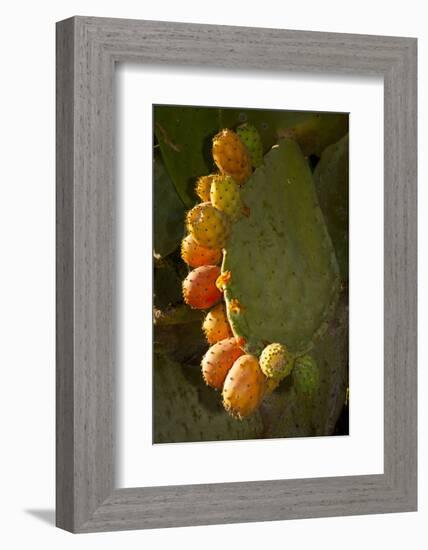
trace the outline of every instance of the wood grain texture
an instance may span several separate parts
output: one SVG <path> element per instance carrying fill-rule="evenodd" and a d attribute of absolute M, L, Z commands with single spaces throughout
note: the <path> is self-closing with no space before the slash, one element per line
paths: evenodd
<path fill-rule="evenodd" d="M 84 532 L 288 519 L 294 518 L 411 511 L 417 509 L 416 352 L 416 39 L 357 35 L 78 17 L 58 23 L 57 33 L 57 525 L 72 532 Z M 168 487 L 118 489 L 114 488 L 115 428 L 114 416 L 115 316 L 115 212 L 113 104 L 114 62 L 192 66 L 212 70 L 327 72 L 357 75 L 380 75 L 384 77 L 385 103 L 385 281 L 385 313 L 384 474 L 361 476 Z"/>
<path fill-rule="evenodd" d="M 56 297 L 56 479 L 56 495 L 57 525 L 69 530 L 73 528 L 74 510 L 73 474 L 74 468 L 73 449 L 74 385 L 73 381 L 74 365 L 73 339 L 74 327 L 73 302 L 74 289 L 73 272 L 74 259 L 73 228 L 74 221 L 73 214 L 74 190 L 73 182 L 74 136 L 74 109 L 73 102 L 74 76 L 74 23 L 60 26 L 57 35 L 56 51 L 57 59 L 56 88 L 57 98 L 56 121 Z"/>

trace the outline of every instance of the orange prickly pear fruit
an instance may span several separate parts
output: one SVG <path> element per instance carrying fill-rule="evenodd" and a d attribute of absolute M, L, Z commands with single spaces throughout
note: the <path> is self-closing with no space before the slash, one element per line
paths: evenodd
<path fill-rule="evenodd" d="M 228 338 L 232 336 L 232 332 L 227 318 L 224 304 L 220 303 L 208 312 L 203 322 L 202 328 L 209 343 L 213 344 L 221 340 Z"/>
<path fill-rule="evenodd" d="M 205 247 L 197 243 L 189 233 L 182 241 L 181 246 L 181 257 L 185 263 L 192 267 L 199 267 L 203 265 L 216 265 L 222 260 L 222 251 L 219 247 L 218 249 Z"/>
<path fill-rule="evenodd" d="M 224 382 L 222 395 L 224 408 L 233 416 L 242 419 L 253 413 L 259 406 L 265 393 L 266 387 L 266 378 L 262 372 L 256 357 L 248 354 L 241 356 L 237 359 L 228 373 Z"/>
<path fill-rule="evenodd" d="M 221 173 L 232 177 L 240 185 L 244 184 L 250 176 L 252 172 L 252 163 L 250 155 L 246 147 L 241 139 L 234 131 L 227 129 L 223 129 L 213 138 L 212 151 L 214 161 Z"/>
<path fill-rule="evenodd" d="M 219 276 L 220 270 L 218 266 L 206 265 L 197 268 L 190 272 L 183 282 L 183 297 L 186 304 L 195 309 L 207 309 L 211 307 L 221 300 L 222 294 L 218 289 L 216 285 L 216 280 Z"/>
<path fill-rule="evenodd" d="M 210 347 L 204 356 L 201 364 L 203 376 L 206 384 L 216 389 L 221 389 L 227 374 L 229 370 L 237 359 L 244 353 L 237 344 L 235 338 L 232 337 L 218 341 L 217 343 Z"/>

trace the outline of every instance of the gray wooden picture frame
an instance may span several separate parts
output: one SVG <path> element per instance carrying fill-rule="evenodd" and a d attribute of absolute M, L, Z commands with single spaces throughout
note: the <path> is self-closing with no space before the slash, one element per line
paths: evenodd
<path fill-rule="evenodd" d="M 81 17 L 74 17 L 57 24 L 57 371 L 56 526 L 74 532 L 83 532 L 277 520 L 313 517 L 412 511 L 417 510 L 417 436 L 416 301 L 417 243 L 416 239 L 417 99 L 417 41 L 412 38 L 327 33 Z M 114 69 L 117 62 L 271 71 L 328 72 L 357 75 L 381 75 L 384 80 L 384 394 L 384 473 L 378 475 L 118 489 L 114 484 L 115 454 L 114 406 L 115 386 L 115 328 L 114 323 L 115 267 L 114 96 Z"/>

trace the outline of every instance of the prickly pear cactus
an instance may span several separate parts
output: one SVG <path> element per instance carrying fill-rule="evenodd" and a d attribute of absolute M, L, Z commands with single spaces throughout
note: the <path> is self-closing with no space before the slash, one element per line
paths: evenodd
<path fill-rule="evenodd" d="M 348 328 L 347 289 L 340 246 L 347 253 L 347 226 L 337 226 L 337 204 L 343 208 L 340 195 L 347 183 L 347 174 L 343 169 L 347 160 L 347 138 L 340 140 L 347 131 L 347 115 L 253 110 L 174 108 L 159 106 L 155 109 L 156 153 L 161 159 L 176 193 L 189 212 L 186 219 L 187 237 L 182 226 L 171 237 L 168 233 L 169 216 L 159 216 L 167 246 L 155 250 L 154 299 L 154 436 L 153 443 L 290 437 L 346 433 L 346 416 L 341 415 L 345 426 L 337 431 L 337 421 L 347 397 L 348 377 Z M 261 148 L 265 156 L 249 165 L 238 189 L 242 208 L 236 217 L 225 209 L 224 197 L 211 192 L 215 171 L 229 174 L 229 159 L 219 137 L 225 133 L 243 144 L 248 153 L 251 145 L 240 132 L 243 122 L 255 128 L 261 139 Z M 219 254 L 223 256 L 220 276 L 215 278 L 215 285 L 225 300 L 210 308 L 199 300 L 209 286 L 197 283 L 188 271 L 217 265 Z M 310 356 L 314 359 L 319 376 L 315 391 L 302 391 L 292 370 L 301 358 Z M 276 370 L 276 354 L 263 358 L 262 350 L 271 350 L 272 345 L 288 351 L 288 368 L 277 378 L 268 376 Z M 222 352 L 212 360 L 215 346 L 223 346 L 228 339 L 234 341 L 241 357 L 232 363 Z M 182 303 L 181 284 L 188 276 L 191 287 L 186 295 L 198 295 L 193 304 L 204 309 L 194 309 Z M 159 213 L 169 213 L 162 193 L 158 193 Z M 309 166 L 316 167 L 313 178 Z M 341 283 L 336 257 L 341 269 Z M 198 197 L 203 203 L 195 206 Z"/>
<path fill-rule="evenodd" d="M 315 339 L 322 333 L 336 305 L 339 291 L 339 280 L 338 267 L 333 248 L 318 202 L 309 167 L 297 143 L 290 139 L 285 139 L 266 155 L 263 166 L 257 169 L 242 190 L 242 199 L 248 209 L 249 215 L 240 219 L 234 226 L 232 235 L 226 246 L 221 272 L 228 274 L 228 281 L 225 286 L 224 293 L 229 320 L 234 334 L 242 340 L 244 349 L 249 353 L 259 355 L 265 346 L 273 342 L 283 344 L 294 354 L 302 354 L 312 347 Z"/>

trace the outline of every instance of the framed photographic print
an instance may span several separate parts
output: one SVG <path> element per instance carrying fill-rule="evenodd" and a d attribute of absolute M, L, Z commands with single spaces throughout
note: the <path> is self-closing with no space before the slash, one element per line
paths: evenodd
<path fill-rule="evenodd" d="M 57 525 L 73 533 L 417 510 L 416 409 L 416 39 L 143 21 L 74 17 L 57 24 Z"/>

